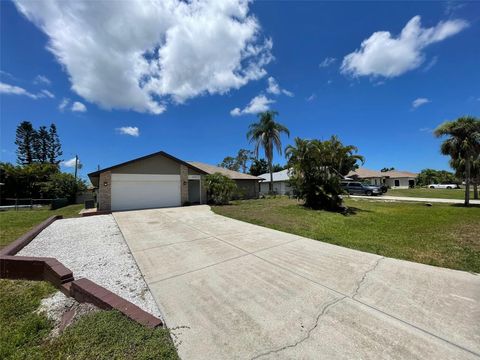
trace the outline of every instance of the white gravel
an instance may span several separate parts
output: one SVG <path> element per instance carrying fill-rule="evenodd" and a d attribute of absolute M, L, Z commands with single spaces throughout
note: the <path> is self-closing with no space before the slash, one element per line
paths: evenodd
<path fill-rule="evenodd" d="M 88 217 L 71 219 L 57 220 L 39 234 L 34 240 L 18 253 L 19 256 L 53 257 L 57 259 L 73 272 L 75 279 L 87 278 L 128 300 L 151 314 L 160 317 L 160 312 L 114 219 L 112 215 L 100 215 Z"/>

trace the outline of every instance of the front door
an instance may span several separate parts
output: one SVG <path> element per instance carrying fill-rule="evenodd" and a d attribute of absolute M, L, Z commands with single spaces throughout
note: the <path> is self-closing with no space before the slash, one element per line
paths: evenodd
<path fill-rule="evenodd" d="M 192 204 L 200 204 L 201 199 L 200 198 L 200 180 L 189 180 L 188 183 L 188 201 Z"/>

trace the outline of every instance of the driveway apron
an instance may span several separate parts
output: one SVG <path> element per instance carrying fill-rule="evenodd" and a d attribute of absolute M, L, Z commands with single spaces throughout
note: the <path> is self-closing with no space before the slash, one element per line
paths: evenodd
<path fill-rule="evenodd" d="M 187 207 L 121 212 L 113 214 L 170 329 L 182 359 L 317 359 L 322 358 L 369 359 L 480 359 L 480 275 L 393 259 L 349 249 L 246 223 L 214 214 L 207 205 Z"/>

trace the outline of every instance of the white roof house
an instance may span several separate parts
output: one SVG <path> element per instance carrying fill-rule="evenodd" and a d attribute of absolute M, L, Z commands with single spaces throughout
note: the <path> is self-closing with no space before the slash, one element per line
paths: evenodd
<path fill-rule="evenodd" d="M 291 194 L 292 190 L 288 185 L 289 177 L 289 168 L 281 171 L 273 173 L 273 190 L 276 194 L 283 195 L 287 195 Z M 267 194 L 269 191 L 270 173 L 267 173 L 257 176 L 262 179 L 260 183 L 260 194 Z"/>
<path fill-rule="evenodd" d="M 356 179 L 370 182 L 373 185 L 381 185 L 383 184 L 392 188 L 407 188 L 412 187 L 416 185 L 416 179 L 418 174 L 406 171 L 400 171 L 394 170 L 383 172 L 364 168 L 360 168 L 347 174 L 348 179 Z"/>
<path fill-rule="evenodd" d="M 392 188 L 408 188 L 416 185 L 416 179 L 418 174 L 406 171 L 399 171 L 395 170 L 384 172 L 362 168 L 357 169 L 357 170 L 349 172 L 345 178 L 347 180 L 354 180 L 367 181 L 373 185 L 385 185 Z M 273 189 L 276 194 L 283 195 L 288 195 L 292 193 L 292 188 L 288 185 L 289 177 L 289 170 L 286 169 L 281 171 L 273 173 Z M 257 176 L 262 179 L 260 183 L 260 194 L 267 194 L 269 191 L 270 176 L 269 172 L 264 174 Z"/>

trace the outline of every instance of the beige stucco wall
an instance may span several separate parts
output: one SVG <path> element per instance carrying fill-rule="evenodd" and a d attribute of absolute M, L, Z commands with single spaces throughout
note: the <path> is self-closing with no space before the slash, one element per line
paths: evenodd
<path fill-rule="evenodd" d="M 170 175 L 168 174 L 176 175 L 180 175 L 180 164 L 177 162 L 161 155 L 158 155 L 153 157 L 122 166 L 118 168 L 112 169 L 112 173 L 129 174 L 153 174 Z"/>
<path fill-rule="evenodd" d="M 241 197 L 246 199 L 257 198 L 259 193 L 258 182 L 257 180 L 235 180 L 236 183 L 238 188 L 243 196 Z"/>
<path fill-rule="evenodd" d="M 99 211 L 111 211 L 111 172 L 107 171 L 100 174 L 99 184 L 98 191 L 97 206 Z"/>

